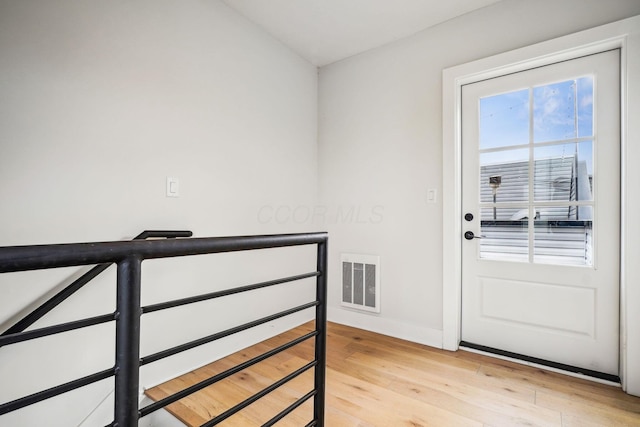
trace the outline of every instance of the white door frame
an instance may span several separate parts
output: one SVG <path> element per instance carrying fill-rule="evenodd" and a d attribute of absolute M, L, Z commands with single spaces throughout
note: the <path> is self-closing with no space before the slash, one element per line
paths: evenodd
<path fill-rule="evenodd" d="M 640 181 L 640 95 L 640 15 L 620 21 L 443 70 L 443 278 L 443 349 L 457 350 L 460 341 L 461 297 L 461 237 L 462 233 L 461 186 L 461 89 L 462 85 L 489 78 L 616 48 L 621 48 L 621 214 L 620 334 L 620 373 L 623 389 L 629 393 L 640 396 L 640 286 L 640 226 L 640 192 L 637 187 Z"/>

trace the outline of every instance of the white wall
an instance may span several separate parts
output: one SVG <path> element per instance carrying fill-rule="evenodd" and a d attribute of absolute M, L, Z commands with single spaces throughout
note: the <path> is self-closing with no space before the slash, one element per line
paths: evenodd
<path fill-rule="evenodd" d="M 442 217 L 452 213 L 442 211 L 441 199 L 443 166 L 442 161 L 442 69 L 617 20 L 640 13 L 640 2 L 633 0 L 600 1 L 596 0 L 531 1 L 521 0 L 506 0 L 447 22 L 402 40 L 322 68 L 319 81 L 319 125 L 320 199 L 329 211 L 346 204 L 362 206 L 365 212 L 375 205 L 383 214 L 380 221 L 334 221 L 326 224 L 331 236 L 329 263 L 329 307 L 331 319 L 437 346 L 442 345 Z M 339 308 L 341 276 L 339 258 L 341 252 L 379 254 L 381 259 L 382 312 L 378 315 L 356 313 Z M 438 189 L 438 201 L 434 204 L 425 203 L 429 188 Z"/>
<path fill-rule="evenodd" d="M 0 1 L 0 246 L 127 239 L 146 229 L 190 229 L 198 237 L 312 231 L 309 223 L 275 221 L 269 214 L 274 206 L 314 206 L 317 195 L 317 69 L 217 0 Z M 269 252 L 264 259 L 253 254 L 241 256 L 199 257 L 190 260 L 148 261 L 143 264 L 143 304 L 316 269 L 313 250 Z M 0 349 L 0 403 L 48 386 L 113 365 L 113 331 L 107 326 L 92 332 L 76 332 L 57 338 Z M 308 301 L 312 290 L 308 280 L 298 291 L 288 284 L 274 294 L 264 293 L 248 301 L 236 296 L 230 302 L 202 304 L 167 315 L 153 314 L 143 317 L 143 354 L 250 319 Z M 63 282 L 77 269 L 69 269 L 59 273 L 41 272 L 0 276 L 0 324 L 5 326 L 25 307 Z M 113 271 L 65 303 L 37 326 L 113 311 Z M 45 406 L 54 411 L 46 425 L 77 425 L 87 413 L 78 412 L 65 398 L 0 418 L 0 425 L 40 425 Z M 209 349 L 209 361 L 309 317 L 309 312 L 288 322 L 277 322 Z M 109 381 L 72 395 L 81 400 L 80 411 L 87 411 L 113 387 Z M 168 359 L 167 365 L 175 374 L 208 361 L 201 356 Z M 152 385 L 174 374 L 154 367 L 143 370 L 143 384 Z M 181 197 L 165 198 L 165 177 L 179 177 Z M 169 319 L 180 320 L 180 328 Z"/>
<path fill-rule="evenodd" d="M 331 319 L 439 346 L 442 328 L 441 203 L 425 204 L 427 188 L 442 189 L 441 69 L 640 13 L 637 0 L 504 1 L 381 48 L 320 69 L 320 100 L 316 95 L 317 70 L 216 0 L 0 1 L 0 245 L 109 240 L 131 237 L 144 229 L 191 229 L 199 236 L 289 232 L 327 229 L 331 232 L 330 279 Z M 305 271 L 313 262 L 308 251 L 299 256 L 287 251 L 274 251 L 255 268 L 247 268 L 258 256 L 208 258 L 143 264 L 144 303 L 237 283 L 300 271 L 284 260 L 303 260 Z M 97 349 L 112 347 L 112 332 L 104 331 L 68 337 L 34 351 L 0 349 L 0 402 L 34 390 L 37 374 L 53 385 L 67 369 L 65 362 L 72 343 L 83 342 L 76 369 L 86 374 L 112 360 L 98 356 Z M 339 252 L 374 253 L 382 256 L 382 314 L 366 315 L 339 309 Z M 194 307 L 173 316 L 195 320 L 182 330 L 167 323 L 171 316 L 143 318 L 144 354 L 198 334 L 212 324 L 223 326 L 228 314 L 263 310 L 249 301 L 237 301 L 232 305 Z M 67 279 L 74 269 L 55 274 L 45 272 L 3 276 L 1 280 L 0 325 L 15 316 L 20 309 Z M 92 288 L 85 290 L 39 325 L 112 309 L 112 272 Z M 1 418 L 0 426 L 41 424 L 43 405 Z M 274 324 L 258 333 L 223 342 L 223 347 L 210 350 L 212 358 L 287 326 Z M 76 425 L 85 414 L 76 414 L 66 402 L 56 398 L 48 407 L 62 420 L 57 425 Z M 306 298 L 309 288 L 297 293 L 288 288 L 274 297 L 264 297 L 277 309 Z M 181 198 L 171 199 L 163 195 L 166 175 L 181 179 Z M 187 355 L 181 362 L 169 360 L 169 367 L 180 371 L 204 361 Z M 155 369 L 142 371 L 146 385 L 161 381 L 166 374 Z M 106 396 L 111 384 L 97 384 L 95 392 L 83 392 L 79 399 Z M 14 363 L 19 358 L 31 373 L 25 377 Z M 175 267 L 186 267 L 187 278 L 179 281 Z M 316 182 L 320 187 L 321 204 L 316 203 Z"/>

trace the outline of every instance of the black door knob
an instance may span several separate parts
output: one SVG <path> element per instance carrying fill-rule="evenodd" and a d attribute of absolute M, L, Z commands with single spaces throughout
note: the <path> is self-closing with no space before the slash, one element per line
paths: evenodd
<path fill-rule="evenodd" d="M 465 220 L 468 221 L 472 221 L 474 217 L 473 214 L 469 213 L 466 213 L 464 217 Z"/>
<path fill-rule="evenodd" d="M 464 234 L 465 239 L 469 240 L 473 240 L 475 237 L 474 233 L 471 231 L 466 231 Z"/>

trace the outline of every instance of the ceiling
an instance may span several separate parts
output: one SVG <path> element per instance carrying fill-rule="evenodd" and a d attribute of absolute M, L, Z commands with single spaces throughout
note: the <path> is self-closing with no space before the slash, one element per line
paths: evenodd
<path fill-rule="evenodd" d="M 226 4 L 271 34 L 300 55 L 315 65 L 323 66 L 410 35 L 432 26 L 496 2 L 500 0 L 221 0 Z"/>

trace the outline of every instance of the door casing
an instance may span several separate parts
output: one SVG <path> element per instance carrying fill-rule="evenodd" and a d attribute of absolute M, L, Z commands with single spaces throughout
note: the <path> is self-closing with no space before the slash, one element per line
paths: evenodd
<path fill-rule="evenodd" d="M 461 87 L 465 84 L 617 48 L 621 50 L 621 262 L 620 368 L 623 389 L 631 394 L 640 395 L 640 311 L 633 309 L 632 301 L 640 301 L 640 266 L 632 261 L 640 256 L 640 242 L 632 237 L 640 232 L 640 228 L 633 212 L 640 212 L 640 195 L 633 191 L 634 183 L 640 182 L 640 168 L 634 166 L 634 161 L 640 160 L 640 144 L 631 144 L 633 140 L 640 141 L 640 123 L 631 119 L 640 115 L 640 16 L 624 20 L 447 69 L 443 71 L 443 284 L 443 349 L 456 351 L 460 342 L 461 297 L 461 214 Z"/>

